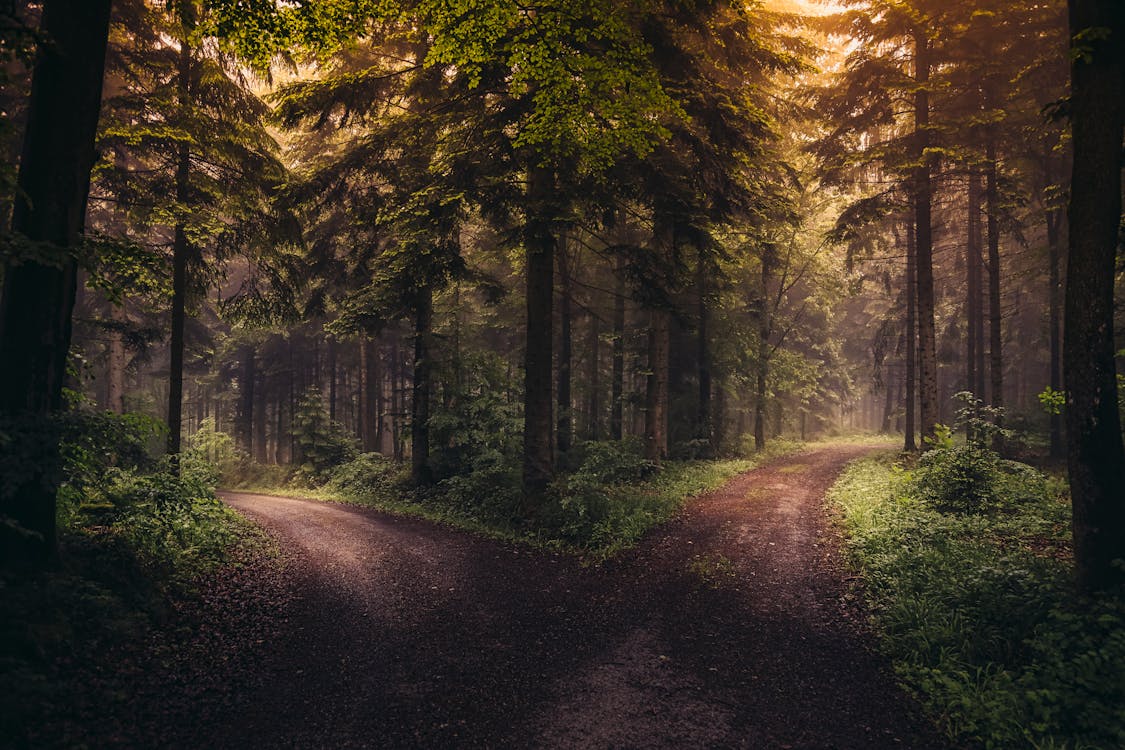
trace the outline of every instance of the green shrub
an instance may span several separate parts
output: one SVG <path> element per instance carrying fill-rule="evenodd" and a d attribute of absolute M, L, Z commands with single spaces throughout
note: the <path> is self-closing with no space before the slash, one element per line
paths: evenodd
<path fill-rule="evenodd" d="M 478 383 L 477 387 L 463 389 L 451 397 L 449 405 L 436 408 L 429 421 L 431 444 L 435 447 L 430 461 L 434 478 L 439 482 L 445 479 L 479 473 L 495 478 L 507 474 L 511 465 L 518 465 L 521 456 L 523 420 L 519 404 L 509 399 L 501 385 L 504 381 L 500 362 L 492 359 L 471 360 L 477 372 L 473 381 Z"/>
<path fill-rule="evenodd" d="M 931 712 L 953 736 L 992 747 L 1125 748 L 1125 592 L 1085 600 L 1073 590 L 1071 562 L 1066 555 L 1069 532 L 1067 499 L 1036 473 L 1000 465 L 1001 483 L 1029 481 L 1034 488 L 1006 487 L 997 492 L 1003 510 L 1004 496 L 1019 497 L 1019 512 L 970 513 L 942 511 L 925 494 L 917 478 L 890 465 L 888 459 L 864 459 L 849 467 L 828 496 L 843 511 L 849 563 L 860 571 L 863 589 L 887 651 L 901 679 L 918 693 Z"/>
<path fill-rule="evenodd" d="M 340 493 L 351 497 L 382 496 L 399 491 L 404 491 L 405 472 L 403 465 L 394 461 L 390 458 L 377 453 L 364 453 L 345 463 L 330 469 L 325 487 L 331 491 Z"/>
<path fill-rule="evenodd" d="M 299 456 L 297 477 L 313 483 L 321 483 L 328 478 L 330 470 L 354 458 L 357 454 L 355 439 L 341 426 L 330 419 L 326 410 L 319 389 L 313 387 L 304 394 L 294 414 L 292 430 Z"/>
<path fill-rule="evenodd" d="M 653 475 L 657 470 L 657 465 L 644 457 L 644 444 L 640 438 L 632 437 L 617 441 L 584 442 L 580 445 L 578 451 L 579 462 L 578 467 L 570 476 L 571 482 L 609 485 L 642 481 Z"/>
<path fill-rule="evenodd" d="M 1013 508 L 1042 499 L 1047 491 L 1046 479 L 1042 474 L 1026 464 L 1005 460 L 992 447 L 997 440 L 1010 438 L 1010 432 L 997 427 L 995 423 L 1001 411 L 984 406 L 967 391 L 956 396 L 962 403 L 958 410 L 956 429 L 967 431 L 968 437 L 964 443 L 956 444 L 951 429 L 939 425 L 933 447 L 922 456 L 919 462 L 916 483 L 912 490 L 915 495 L 941 511 L 959 513 L 981 513 L 1005 507 Z"/>
<path fill-rule="evenodd" d="M 517 457 L 496 450 L 474 451 L 468 471 L 443 478 L 427 497 L 430 501 L 439 502 L 472 519 L 507 526 L 518 519 L 521 497 L 521 463 Z"/>

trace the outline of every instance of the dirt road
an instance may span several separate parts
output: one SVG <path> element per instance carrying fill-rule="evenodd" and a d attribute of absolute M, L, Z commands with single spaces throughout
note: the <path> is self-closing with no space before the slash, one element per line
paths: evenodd
<path fill-rule="evenodd" d="M 173 744 L 215 747 L 576 747 L 919 748 L 943 746 L 894 684 L 841 599 L 845 590 L 834 541 L 821 508 L 822 496 L 844 464 L 865 449 L 834 445 L 783 459 L 741 476 L 692 502 L 674 521 L 654 531 L 639 548 L 599 567 L 585 567 L 567 556 L 545 554 L 357 507 L 246 494 L 227 495 L 228 503 L 275 534 L 288 555 L 287 593 L 268 615 L 269 629 L 240 650 L 225 691 L 191 722 L 164 736 Z"/>

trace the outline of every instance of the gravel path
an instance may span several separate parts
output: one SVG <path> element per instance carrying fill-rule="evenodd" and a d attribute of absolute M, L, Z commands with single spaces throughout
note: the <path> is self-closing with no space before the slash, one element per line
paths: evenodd
<path fill-rule="evenodd" d="M 897 689 L 848 606 L 837 547 L 822 510 L 822 496 L 845 463 L 868 449 L 832 445 L 775 461 L 693 501 L 676 519 L 654 531 L 639 548 L 601 566 L 585 567 L 569 556 L 546 554 L 359 507 L 256 495 L 228 494 L 227 502 L 277 536 L 289 559 L 282 593 L 255 599 L 279 602 L 262 620 L 270 625 L 234 656 L 212 652 L 211 659 L 239 662 L 225 670 L 224 689 L 171 713 L 190 713 L 160 735 L 163 741 L 176 746 L 331 748 L 369 747 L 816 748 L 943 747 L 911 702 Z"/>

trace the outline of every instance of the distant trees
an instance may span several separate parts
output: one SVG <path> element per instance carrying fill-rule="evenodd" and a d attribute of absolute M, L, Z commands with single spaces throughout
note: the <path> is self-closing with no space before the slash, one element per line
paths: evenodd
<path fill-rule="evenodd" d="M 180 2 L 171 10 L 163 10 L 140 1 L 119 4 L 111 54 L 110 77 L 118 84 L 107 100 L 99 145 L 114 154 L 98 171 L 98 188 L 120 213 L 124 211 L 142 244 L 161 249 L 170 243 L 171 297 L 169 348 L 168 454 L 178 455 L 181 441 L 186 316 L 192 302 L 223 277 L 217 264 L 237 253 L 253 257 L 286 240 L 268 205 L 285 174 L 277 155 L 278 148 L 262 122 L 268 108 L 251 91 L 232 61 L 214 51 L 215 39 L 199 39 L 207 10 L 198 2 Z"/>
<path fill-rule="evenodd" d="M 913 391 L 918 390 L 923 441 L 948 411 L 947 396 L 962 387 L 1001 407 L 1013 391 L 1024 410 L 1028 395 L 1023 371 L 1012 385 L 1004 378 L 1009 360 L 1003 353 L 1013 335 L 1007 318 L 1020 316 L 1018 300 L 1026 294 L 1050 297 L 1049 262 L 1033 270 L 1042 287 L 1029 287 L 1026 261 L 1017 272 L 1005 271 L 1004 246 L 1049 245 L 1057 258 L 1057 214 L 1050 215 L 1051 226 L 1040 229 L 1043 213 L 1031 214 L 1022 191 L 1048 201 L 1045 185 L 1058 183 L 1046 174 L 1065 154 L 1057 123 L 1046 120 L 1042 111 L 1063 95 L 1065 81 L 1059 61 L 1062 34 L 1060 4 L 1028 4 L 1003 0 L 986 3 L 937 3 L 917 0 L 907 3 L 856 2 L 851 10 L 825 21 L 826 30 L 867 41 L 850 52 L 836 79 L 819 91 L 817 101 L 827 114 L 827 128 L 816 147 L 831 180 L 849 179 L 857 198 L 840 216 L 836 235 L 855 244 L 862 234 L 891 234 L 890 225 L 909 208 L 912 231 L 898 233 L 906 268 L 905 324 L 906 447 L 913 448 Z M 952 321 L 945 299 L 957 295 L 963 321 Z M 964 361 L 963 374 L 949 376 L 940 365 L 955 359 Z M 955 337 L 963 343 L 963 354 L 954 354 Z M 955 267 L 963 283 L 952 282 Z"/>

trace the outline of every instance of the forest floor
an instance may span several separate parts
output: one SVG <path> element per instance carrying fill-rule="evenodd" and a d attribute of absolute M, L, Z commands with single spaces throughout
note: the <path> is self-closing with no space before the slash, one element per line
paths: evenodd
<path fill-rule="evenodd" d="M 261 495 L 227 494 L 225 500 L 276 537 L 283 554 L 283 574 L 258 561 L 217 582 L 198 605 L 203 626 L 182 656 L 139 674 L 130 716 L 103 726 L 95 744 L 219 747 L 560 747 L 935 748 L 947 745 L 895 683 L 849 590 L 836 532 L 823 506 L 823 495 L 845 464 L 871 447 L 829 444 L 775 460 L 691 501 L 675 519 L 651 532 L 638 547 L 597 565 L 360 507 Z"/>

